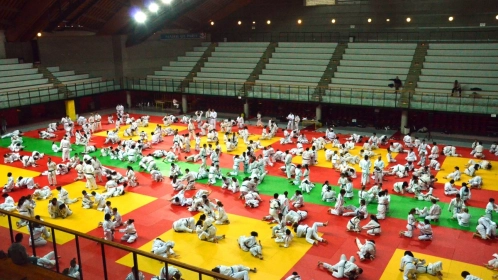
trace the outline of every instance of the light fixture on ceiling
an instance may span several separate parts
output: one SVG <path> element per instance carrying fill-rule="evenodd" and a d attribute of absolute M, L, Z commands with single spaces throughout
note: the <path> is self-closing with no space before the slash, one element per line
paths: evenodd
<path fill-rule="evenodd" d="M 267 24 L 270 25 L 271 23 L 271 21 L 269 20 L 267 20 Z"/>
<path fill-rule="evenodd" d="M 388 18 L 387 17 L 386 22 L 390 22 L 390 19 Z"/>
<path fill-rule="evenodd" d="M 302 23 L 302 20 L 300 19 L 298 19 L 297 23 L 300 24 Z"/>
<path fill-rule="evenodd" d="M 451 15 L 448 19 L 450 22 L 454 20 L 454 17 L 452 16 Z"/>
<path fill-rule="evenodd" d="M 242 21 L 238 21 L 238 25 L 241 25 L 242 23 Z"/>
<path fill-rule="evenodd" d="M 335 24 L 336 20 L 334 19 L 332 19 L 331 22 L 333 24 Z"/>
<path fill-rule="evenodd" d="M 138 23 L 144 23 L 147 19 L 147 17 L 145 13 L 141 11 L 138 11 L 134 16 L 135 21 Z"/>
<path fill-rule="evenodd" d="M 153 3 L 150 3 L 148 7 L 149 11 L 153 13 L 157 13 L 159 11 L 159 7 L 156 3 L 152 2 Z"/>
<path fill-rule="evenodd" d="M 215 21 L 211 21 L 210 24 L 212 26 L 214 26 L 215 23 L 213 22 Z"/>
<path fill-rule="evenodd" d="M 370 23 L 372 22 L 372 19 L 370 18 L 368 18 L 367 22 Z"/>
<path fill-rule="evenodd" d="M 407 23 L 411 22 L 411 18 L 409 17 L 407 17 L 406 20 L 406 22 L 409 22 Z"/>
<path fill-rule="evenodd" d="M 42 35 L 41 31 L 40 33 L 39 31 L 37 34 L 38 37 L 41 37 Z"/>

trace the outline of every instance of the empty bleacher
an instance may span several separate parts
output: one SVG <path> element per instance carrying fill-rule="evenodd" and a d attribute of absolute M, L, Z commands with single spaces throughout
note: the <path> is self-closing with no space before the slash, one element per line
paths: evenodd
<path fill-rule="evenodd" d="M 411 43 L 349 43 L 327 90 L 322 98 L 324 102 L 339 103 L 357 105 L 395 107 L 397 95 L 393 94 L 394 90 L 387 85 L 394 83 L 389 79 L 394 79 L 397 75 L 401 81 L 405 81 L 411 65 L 417 44 Z"/>
<path fill-rule="evenodd" d="M 163 66 L 161 70 L 154 72 L 154 75 L 147 75 L 147 79 L 138 81 L 138 84 L 132 85 L 133 89 L 142 90 L 164 91 L 175 92 L 181 86 L 182 82 L 192 71 L 210 44 L 211 43 L 207 42 L 198 47 L 194 47 L 193 51 L 188 52 L 183 56 L 179 56 L 176 61 L 171 61 L 169 66 Z"/>
<path fill-rule="evenodd" d="M 417 44 L 381 43 L 349 43 L 345 53 L 335 74 L 331 81 L 331 87 L 342 88 L 360 88 L 382 90 L 391 90 L 388 86 L 391 82 L 390 80 L 397 76 L 403 81 L 406 79 Z"/>
<path fill-rule="evenodd" d="M 234 96 L 242 89 L 243 85 L 248 79 L 268 47 L 269 43 L 263 42 L 254 43 L 248 42 L 220 42 L 207 61 L 191 82 L 186 90 L 190 93 L 203 94 L 229 95 Z"/>
<path fill-rule="evenodd" d="M 262 72 L 255 84 L 248 94 L 255 97 L 284 99 L 297 100 L 308 100 L 308 96 L 314 93 L 315 89 L 320 81 L 331 59 L 337 45 L 337 43 L 309 43 L 287 42 L 280 42 Z"/>
<path fill-rule="evenodd" d="M 53 67 L 47 67 L 47 70 L 68 90 L 77 96 L 95 94 L 99 93 L 104 92 L 112 91 L 120 89 L 120 86 L 115 84 L 114 81 L 103 81 L 102 77 L 92 77 L 88 74 L 78 74 L 71 70 L 62 70 L 57 66 Z"/>
<path fill-rule="evenodd" d="M 19 63 L 17 58 L 13 59 L 0 59 L 0 108 L 5 108 L 26 105 L 54 100 L 58 98 L 57 93 L 59 92 L 53 86 L 53 84 L 39 72 L 37 68 L 34 68 L 32 63 Z"/>
<path fill-rule="evenodd" d="M 438 44 L 434 43 L 429 45 L 428 52 L 417 85 L 416 93 L 439 93 L 450 94 L 455 80 L 458 80 L 462 88 L 462 94 L 465 96 L 473 93 L 472 88 L 478 88 L 482 89 L 478 94 L 487 95 L 498 95 L 498 44 L 492 43 Z"/>

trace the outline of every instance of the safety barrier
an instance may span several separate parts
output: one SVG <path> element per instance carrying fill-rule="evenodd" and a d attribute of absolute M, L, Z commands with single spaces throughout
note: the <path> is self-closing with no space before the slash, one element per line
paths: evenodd
<path fill-rule="evenodd" d="M 55 237 L 62 233 L 74 236 L 76 259 L 80 269 L 80 279 L 84 280 L 85 271 L 82 267 L 82 263 L 80 243 L 84 240 L 88 240 L 98 243 L 102 259 L 103 271 L 102 279 L 115 279 L 112 275 L 108 275 L 108 266 L 105 255 L 105 249 L 109 247 L 133 254 L 133 264 L 137 269 L 135 272 L 135 279 L 139 279 L 138 272 L 140 269 L 138 261 L 138 256 L 145 258 L 149 261 L 164 262 L 166 269 L 166 278 L 169 279 L 168 272 L 168 266 L 174 266 L 182 270 L 188 270 L 194 272 L 199 276 L 198 280 L 207 279 L 232 280 L 234 278 L 223 275 L 174 260 L 166 258 L 150 253 L 116 243 L 107 241 L 101 238 L 96 237 L 42 221 L 33 219 L 19 214 L 6 211 L 0 209 L 0 214 L 6 215 L 8 222 L 11 242 L 14 242 L 14 237 L 13 218 L 23 219 L 31 225 L 33 223 L 39 224 L 44 226 L 50 230 L 55 262 L 55 271 L 60 274 L 62 270 L 59 265 L 58 256 L 58 245 Z M 36 251 L 35 242 L 31 244 L 32 255 L 37 256 Z M 29 226 L 31 238 L 33 235 L 33 226 Z M 93 263 L 99 260 L 92 259 L 88 261 Z M 8 238 L 6 236 L 1 238 Z"/>

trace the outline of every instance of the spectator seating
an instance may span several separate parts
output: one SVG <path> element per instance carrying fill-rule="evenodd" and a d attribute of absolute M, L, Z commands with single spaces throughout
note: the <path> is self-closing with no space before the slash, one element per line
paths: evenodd
<path fill-rule="evenodd" d="M 52 86 L 48 81 L 48 79 L 43 77 L 43 75 L 39 73 L 37 68 L 33 68 L 33 63 L 19 63 L 17 59 L 0 59 L 0 93 L 13 92 L 17 91 L 21 91 L 44 87 L 48 87 Z"/>
<path fill-rule="evenodd" d="M 194 78 L 186 90 L 190 93 L 224 95 L 237 95 L 237 92 L 242 89 L 243 85 L 248 79 L 270 43 L 262 42 L 253 43 L 251 42 L 220 42 L 211 56 Z"/>
<path fill-rule="evenodd" d="M 474 92 L 470 88 L 480 88 L 483 90 L 478 94 L 487 95 L 498 95 L 498 58 L 496 55 L 498 52 L 498 43 L 470 43 L 454 44 L 450 43 L 446 44 L 433 43 L 429 44 L 429 48 L 417 86 L 416 92 L 421 93 L 439 93 L 450 94 L 455 80 L 458 80 L 462 88 L 462 93 L 465 97 Z"/>
<path fill-rule="evenodd" d="M 248 94 L 255 97 L 286 99 L 307 101 L 309 96 L 314 93 L 315 89 L 320 81 L 331 59 L 337 45 L 337 43 L 309 43 L 287 42 L 280 42 L 262 72 L 255 84 Z"/>
<path fill-rule="evenodd" d="M 162 91 L 163 92 L 167 91 L 172 92 L 176 91 L 181 86 L 182 82 L 192 71 L 210 44 L 211 43 L 207 42 L 198 47 L 194 47 L 193 51 L 188 52 L 183 56 L 179 56 L 176 61 L 171 61 L 169 66 L 163 66 L 161 70 L 154 72 L 154 75 L 148 75 L 146 80 L 140 80 L 138 84 L 133 85 L 133 89 L 144 90 Z"/>
<path fill-rule="evenodd" d="M 393 79 L 397 76 L 405 82 L 417 44 L 387 43 L 349 43 L 338 68 L 331 81 L 331 87 L 338 88 L 359 88 L 372 89 L 384 91 L 391 89 L 387 86 L 393 82 L 389 79 Z"/>
<path fill-rule="evenodd" d="M 58 98 L 58 90 L 53 87 L 53 84 L 49 83 L 48 79 L 43 77 L 43 74 L 39 73 L 38 69 L 33 67 L 33 63 L 20 63 L 16 57 L 15 59 L 0 59 L 0 108 L 6 108 L 26 105 L 54 100 Z"/>
<path fill-rule="evenodd" d="M 120 89 L 120 86 L 114 84 L 114 81 L 103 81 L 101 77 L 92 77 L 88 74 L 78 74 L 71 70 L 67 70 L 61 71 L 60 67 L 47 67 L 47 70 L 68 89 L 71 93 L 78 95 L 88 95 L 117 90 Z"/>

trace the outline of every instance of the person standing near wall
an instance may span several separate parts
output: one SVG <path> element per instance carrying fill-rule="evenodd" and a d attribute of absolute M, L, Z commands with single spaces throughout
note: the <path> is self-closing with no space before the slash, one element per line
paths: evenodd
<path fill-rule="evenodd" d="M 4 116 L 1 116 L 0 119 L 1 128 L 0 135 L 2 135 L 6 133 L 7 127 L 7 122 Z"/>

